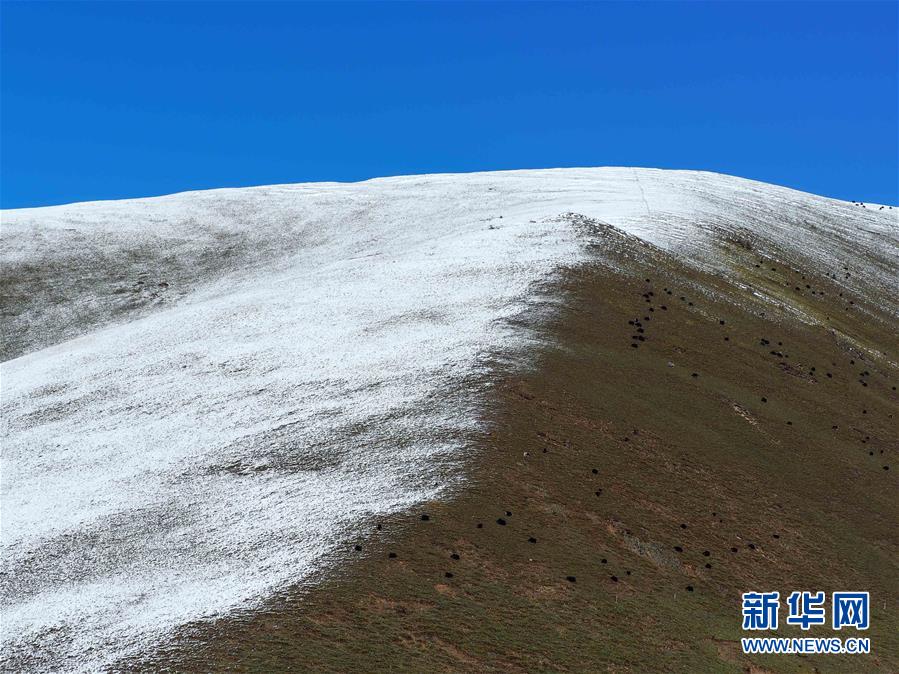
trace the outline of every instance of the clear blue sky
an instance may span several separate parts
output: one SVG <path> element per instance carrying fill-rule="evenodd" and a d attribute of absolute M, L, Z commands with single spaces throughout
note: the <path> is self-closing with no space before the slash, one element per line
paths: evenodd
<path fill-rule="evenodd" d="M 749 177 L 840 198 L 897 203 L 897 2 L 867 3 L 463 4 L 62 3 L 2 3 L 2 130 L 0 199 L 4 208 L 162 194 L 190 189 L 321 180 L 349 181 L 384 175 L 538 167 L 624 165 L 706 169 Z"/>

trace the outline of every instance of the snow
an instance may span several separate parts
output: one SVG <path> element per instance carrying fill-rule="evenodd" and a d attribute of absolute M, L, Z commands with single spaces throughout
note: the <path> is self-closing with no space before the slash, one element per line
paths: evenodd
<path fill-rule="evenodd" d="M 25 336 L 21 356 L 2 363 L 2 658 L 37 669 L 93 670 L 153 647 L 185 623 L 251 609 L 286 588 L 333 568 L 374 518 L 444 496 L 463 481 L 464 460 L 481 428 L 479 411 L 496 356 L 523 362 L 534 336 L 508 319 L 544 301 L 545 283 L 566 268 L 588 262 L 587 242 L 561 214 L 571 212 L 604 221 L 698 263 L 716 265 L 716 238 L 749 228 L 758 239 L 794 251 L 797 258 L 830 268 L 850 261 L 860 271 L 844 283 L 859 292 L 896 287 L 899 250 L 898 210 L 877 210 L 718 174 L 616 167 L 399 177 L 350 184 L 322 183 L 194 192 L 148 199 L 92 203 L 2 212 L 4 277 L 31 266 L 47 269 L 53 292 L 34 292 L 13 324 Z M 120 293 L 141 278 L 159 288 L 144 305 L 123 311 Z M 62 304 L 51 298 L 81 280 Z"/>

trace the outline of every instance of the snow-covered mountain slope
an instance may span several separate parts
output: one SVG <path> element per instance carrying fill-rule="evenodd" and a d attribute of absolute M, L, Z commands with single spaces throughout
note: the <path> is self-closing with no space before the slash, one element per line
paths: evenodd
<path fill-rule="evenodd" d="M 798 259 L 838 269 L 848 260 L 864 263 L 864 272 L 845 279 L 848 287 L 863 293 L 873 284 L 895 283 L 896 224 L 899 211 L 868 203 L 865 207 L 738 178 L 705 172 L 618 168 L 517 171 L 387 178 L 352 184 L 318 183 L 185 193 L 150 199 L 86 203 L 2 213 L 4 340 L 2 358 L 6 360 L 116 322 L 122 322 L 196 295 L 207 297 L 285 267 L 294 274 L 353 257 L 382 255 L 430 240 L 437 233 L 444 236 L 490 227 L 521 227 L 568 211 L 610 223 L 659 245 L 717 263 L 717 254 L 708 248 L 721 236 L 750 236 L 794 251 Z"/>
<path fill-rule="evenodd" d="M 848 294 L 878 297 L 888 315 L 899 316 L 899 210 L 841 202 L 746 180 L 708 173 L 611 168 L 400 177 L 349 184 L 313 184 L 195 192 L 151 199 L 89 203 L 2 213 L 4 313 L 2 515 L 3 652 L 20 666 L 94 669 L 157 642 L 180 624 L 252 607 L 286 587 L 332 567 L 372 517 L 439 497 L 460 481 L 461 463 L 479 426 L 479 405 L 497 357 L 524 363 L 531 336 L 512 319 L 526 308 L 553 302 L 545 293 L 555 275 L 602 255 L 573 213 L 613 225 L 699 265 L 733 271 L 720 242 L 787 251 L 787 263 L 825 269 Z"/>

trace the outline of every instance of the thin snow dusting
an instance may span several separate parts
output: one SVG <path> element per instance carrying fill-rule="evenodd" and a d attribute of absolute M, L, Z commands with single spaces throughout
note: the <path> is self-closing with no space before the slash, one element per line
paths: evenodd
<path fill-rule="evenodd" d="M 3 364 L 3 649 L 5 656 L 40 667 L 96 669 L 157 640 L 178 625 L 262 601 L 279 588 L 304 579 L 365 520 L 436 497 L 454 480 L 454 467 L 477 425 L 476 396 L 488 349 L 515 350 L 525 338 L 503 324 L 525 306 L 532 285 L 581 255 L 572 231 L 562 225 L 498 220 L 492 224 L 463 212 L 451 226 L 413 216 L 335 224 L 291 259 L 271 260 L 271 270 L 222 283 L 199 299 L 20 357 Z"/>
<path fill-rule="evenodd" d="M 3 212 L 4 341 L 9 349 L 2 375 L 2 628 L 0 664 L 17 669 L 96 670 L 158 644 L 183 624 L 252 608 L 281 590 L 329 568 L 372 518 L 438 498 L 461 479 L 461 465 L 479 427 L 479 404 L 490 383 L 491 354 L 522 355 L 533 337 L 509 320 L 541 299 L 547 281 L 563 268 L 586 262 L 588 250 L 565 212 L 602 220 L 675 253 L 714 265 L 715 237 L 748 229 L 761 241 L 772 241 L 821 266 L 854 263 L 861 271 L 846 284 L 896 284 L 897 212 L 876 210 L 730 177 L 704 173 L 613 168 L 550 170 L 387 178 L 352 184 L 325 183 L 197 192 L 150 199 L 92 203 Z"/>

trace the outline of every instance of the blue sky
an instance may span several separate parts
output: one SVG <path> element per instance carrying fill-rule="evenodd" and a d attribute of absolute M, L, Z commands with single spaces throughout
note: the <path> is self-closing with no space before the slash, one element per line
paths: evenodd
<path fill-rule="evenodd" d="M 840 198 L 897 203 L 897 100 L 897 3 L 779 3 L 413 4 L 71 3 L 2 3 L 0 199 L 4 208 L 153 195 L 191 189 L 322 180 L 350 181 L 385 175 L 539 167 L 625 165 L 705 169 L 744 176 Z"/>

